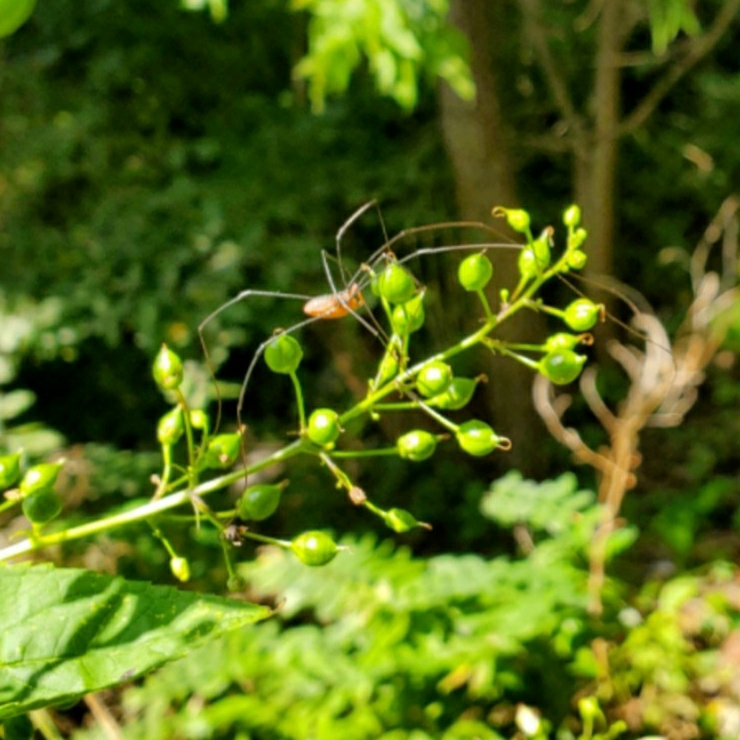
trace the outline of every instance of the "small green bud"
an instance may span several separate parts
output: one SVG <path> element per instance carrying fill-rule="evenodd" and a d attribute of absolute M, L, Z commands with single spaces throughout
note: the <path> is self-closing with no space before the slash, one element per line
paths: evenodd
<path fill-rule="evenodd" d="M 58 516 L 62 509 L 62 499 L 51 487 L 33 491 L 25 496 L 22 501 L 22 508 L 25 516 L 35 525 L 41 525 L 45 524 Z"/>
<path fill-rule="evenodd" d="M 423 302 L 424 298 L 423 290 L 410 300 L 394 307 L 391 318 L 391 323 L 394 333 L 401 336 L 413 333 L 418 330 L 423 326 L 425 319 L 425 314 Z"/>
<path fill-rule="evenodd" d="M 409 301 L 417 291 L 416 283 L 412 275 L 403 267 L 395 262 L 389 262 L 377 278 L 380 295 L 388 302 L 394 304 L 403 304 Z"/>
<path fill-rule="evenodd" d="M 293 539 L 291 545 L 291 549 L 301 562 L 310 566 L 321 566 L 326 564 L 333 560 L 339 550 L 333 539 L 328 535 L 320 531 L 307 531 Z"/>
<path fill-rule="evenodd" d="M 552 236 L 552 228 L 546 228 L 538 239 L 533 242 L 532 249 L 536 260 L 538 271 L 541 272 L 549 266 L 551 259 L 551 253 L 550 244 Z"/>
<path fill-rule="evenodd" d="M 581 219 L 581 210 L 579 206 L 575 204 L 573 204 L 564 211 L 563 216 L 563 223 L 568 227 L 574 229 L 579 226 Z"/>
<path fill-rule="evenodd" d="M 408 511 L 398 508 L 391 508 L 384 516 L 385 523 L 396 532 L 403 533 L 415 528 L 420 527 L 427 529 L 432 529 L 429 525 L 419 521 Z"/>
<path fill-rule="evenodd" d="M 463 260 L 458 269 L 458 279 L 461 285 L 465 290 L 470 292 L 484 289 L 491 279 L 493 274 L 493 266 L 489 258 L 484 254 L 472 254 Z"/>
<path fill-rule="evenodd" d="M 456 433 L 456 437 L 459 445 L 467 453 L 474 456 L 484 456 L 489 454 L 496 449 L 500 445 L 502 440 L 487 423 L 477 420 L 471 420 L 460 425 Z"/>
<path fill-rule="evenodd" d="M 237 512 L 240 518 L 245 520 L 262 521 L 271 516 L 277 509 L 280 503 L 282 491 L 287 482 L 277 484 L 257 484 L 249 487 L 244 491 L 237 504 Z"/>
<path fill-rule="evenodd" d="M 309 418 L 307 432 L 307 436 L 313 443 L 323 447 L 333 444 L 339 436 L 341 432 L 341 428 L 339 424 L 339 416 L 335 410 L 327 408 L 322 408 L 314 411 Z"/>
<path fill-rule="evenodd" d="M 579 355 L 569 349 L 556 349 L 547 354 L 539 361 L 538 366 L 539 372 L 547 378 L 553 383 L 559 385 L 565 385 L 575 380 L 580 374 L 587 358 L 583 355 Z"/>
<path fill-rule="evenodd" d="M 159 444 L 172 446 L 177 443 L 184 432 L 184 424 L 181 406 L 176 406 L 160 418 L 157 428 L 157 437 Z"/>
<path fill-rule="evenodd" d="M 419 372 L 416 379 L 416 386 L 421 395 L 430 398 L 438 395 L 444 392 L 451 382 L 453 375 L 451 367 L 445 363 L 440 361 L 433 361 L 423 366 Z"/>
<path fill-rule="evenodd" d="M 437 439 L 435 435 L 423 430 L 413 430 L 399 437 L 397 441 L 397 446 L 399 454 L 401 458 L 417 462 L 425 460 L 432 456 L 435 451 L 437 443 Z"/>
<path fill-rule="evenodd" d="M 170 569 L 174 576 L 181 582 L 188 582 L 191 574 L 188 560 L 182 557 L 175 556 L 170 559 Z"/>
<path fill-rule="evenodd" d="M 303 351 L 298 341 L 289 334 L 281 333 L 276 336 L 265 348 L 264 356 L 266 364 L 273 372 L 281 374 L 291 374 L 296 371 L 303 357 Z"/>
<path fill-rule="evenodd" d="M 183 380 L 183 365 L 179 356 L 170 350 L 163 344 L 155 359 L 153 367 L 153 377 L 158 386 L 163 390 L 175 390 L 180 386 Z"/>
<path fill-rule="evenodd" d="M 44 463 L 36 465 L 28 469 L 20 482 L 19 487 L 22 496 L 24 497 L 36 492 L 51 489 L 57 479 L 59 471 L 62 466 L 62 462 L 56 463 Z"/>
<path fill-rule="evenodd" d="M 530 227 L 530 217 L 527 211 L 519 209 L 508 209 L 501 207 L 495 207 L 492 212 L 494 217 L 504 217 L 511 228 L 518 233 L 527 234 Z"/>
<path fill-rule="evenodd" d="M 203 458 L 202 467 L 213 469 L 226 469 L 232 467 L 236 462 L 239 456 L 241 449 L 241 435 L 237 433 L 218 434 L 209 439 Z"/>
<path fill-rule="evenodd" d="M 568 252 L 566 260 L 568 267 L 574 270 L 580 270 L 585 267 L 588 258 L 586 253 L 580 250 L 573 250 Z"/>
<path fill-rule="evenodd" d="M 526 247 L 520 251 L 518 259 L 518 269 L 522 278 L 529 280 L 537 276 L 541 271 L 538 265 L 537 258 L 532 248 Z"/>
<path fill-rule="evenodd" d="M 604 307 L 588 299 L 582 298 L 574 301 L 566 307 L 563 317 L 566 324 L 574 331 L 583 332 L 587 331 L 595 326 Z"/>
<path fill-rule="evenodd" d="M 374 387 L 380 387 L 394 378 L 395 378 L 399 370 L 399 362 L 395 350 L 389 348 L 386 352 L 379 366 L 377 375 L 374 383 Z"/>
<path fill-rule="evenodd" d="M 584 228 L 578 228 L 573 233 L 568 236 L 567 244 L 567 248 L 569 251 L 579 249 L 587 239 L 588 233 Z"/>
<path fill-rule="evenodd" d="M 0 491 L 8 489 L 20 479 L 20 462 L 21 456 L 19 452 L 15 454 L 0 456 Z"/>

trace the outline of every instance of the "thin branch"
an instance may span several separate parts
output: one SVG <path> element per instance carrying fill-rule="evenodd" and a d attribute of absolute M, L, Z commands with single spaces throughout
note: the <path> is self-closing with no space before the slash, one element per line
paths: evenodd
<path fill-rule="evenodd" d="M 577 113 L 569 93 L 565 76 L 559 69 L 551 53 L 547 39 L 543 29 L 542 10 L 540 0 L 519 0 L 523 15 L 526 20 L 528 36 L 531 40 L 550 91 L 563 119 L 572 131 L 575 138 L 576 149 L 585 138 L 583 118 Z"/>
<path fill-rule="evenodd" d="M 718 13 L 713 24 L 705 34 L 692 38 L 688 43 L 687 52 L 683 58 L 670 67 L 664 75 L 654 85 L 639 105 L 621 123 L 618 130 L 618 135 L 623 136 L 636 130 L 647 120 L 674 85 L 713 49 L 734 19 L 740 6 L 740 0 L 727 0 Z"/>

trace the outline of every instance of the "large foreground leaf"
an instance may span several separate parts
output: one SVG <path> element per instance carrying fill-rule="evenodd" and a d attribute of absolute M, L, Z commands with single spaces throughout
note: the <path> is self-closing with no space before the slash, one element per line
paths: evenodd
<path fill-rule="evenodd" d="M 181 657 L 205 641 L 266 618 L 271 613 L 268 608 L 234 600 L 181 591 L 171 587 L 156 586 L 76 569 L 57 569 L 50 566 L 20 566 L 0 567 L 0 720 L 34 708 L 73 701 L 83 695 L 133 679 L 168 661 Z"/>

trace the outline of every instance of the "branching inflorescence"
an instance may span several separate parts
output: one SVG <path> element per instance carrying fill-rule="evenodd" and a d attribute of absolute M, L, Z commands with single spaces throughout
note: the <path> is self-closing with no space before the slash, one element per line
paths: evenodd
<path fill-rule="evenodd" d="M 534 238 L 526 210 L 497 208 L 492 212 L 525 238 L 524 245 L 478 244 L 423 249 L 399 259 L 391 249 L 399 237 L 385 243 L 340 291 L 326 268 L 332 292 L 304 303 L 307 318 L 290 329 L 277 331 L 259 346 L 246 372 L 237 410 L 240 417 L 252 372 L 261 361 L 275 374 L 289 377 L 294 390 L 298 421 L 298 436 L 257 463 L 245 464 L 243 426 L 231 433 L 215 432 L 205 410 L 190 407 L 181 389 L 184 373 L 181 358 L 164 345 L 156 357 L 153 370 L 154 380 L 174 405 L 159 421 L 157 433 L 164 461 L 150 501 L 133 509 L 78 526 L 59 528 L 60 501 L 54 487 L 58 465 L 40 464 L 22 472 L 18 454 L 0 458 L 0 483 L 8 490 L 3 509 L 20 504 L 33 527 L 26 539 L 0 550 L 2 561 L 43 547 L 146 520 L 167 547 L 173 573 L 183 581 L 190 577 L 186 559 L 177 555 L 161 532 L 158 517 L 181 506 L 192 506 L 198 519 L 219 529 L 232 589 L 239 585 L 232 562 L 234 544 L 249 539 L 291 549 L 302 562 L 313 566 L 330 562 L 341 548 L 323 531 L 305 531 L 291 540 L 280 540 L 252 530 L 252 523 L 265 520 L 277 510 L 286 482 L 247 484 L 239 499 L 227 509 L 215 509 L 206 502 L 208 495 L 298 456 L 312 457 L 327 469 L 354 506 L 364 507 L 397 533 L 428 526 L 402 508 L 381 509 L 342 467 L 347 458 L 394 456 L 416 463 L 431 459 L 440 444 L 452 440 L 468 455 L 481 456 L 511 448 L 511 441 L 482 419 L 457 420 L 457 412 L 467 407 L 484 375 L 464 378 L 455 374 L 453 360 L 475 346 L 516 360 L 558 385 L 571 383 L 579 376 L 587 358 L 576 349 L 593 341 L 589 331 L 602 317 L 603 307 L 580 297 L 563 309 L 545 304 L 538 295 L 541 287 L 551 279 L 582 268 L 587 260 L 583 248 L 586 235 L 577 205 L 569 207 L 562 218 L 567 230 L 565 250 L 553 257 L 553 227 Z M 296 331 L 312 321 L 336 319 L 353 315 L 382 340 L 382 351 L 364 397 L 343 411 L 323 406 L 307 411 L 299 374 L 303 353 Z M 427 293 L 408 266 L 418 256 L 465 249 L 457 274 L 459 285 L 478 302 L 481 314 L 473 331 L 450 346 L 421 360 L 413 356 L 414 335 L 424 324 Z M 344 444 L 347 424 L 360 417 L 374 418 L 411 409 L 424 413 L 439 427 L 437 432 L 416 428 L 406 430 L 390 446 L 369 448 Z M 522 309 L 542 312 L 558 317 L 566 326 L 537 344 L 506 341 L 497 336 L 500 325 Z M 518 249 L 519 280 L 515 286 L 491 290 L 494 268 L 489 255 L 499 248 Z M 252 295 L 269 295 L 268 291 L 245 291 L 212 313 L 200 326 L 201 335 L 206 323 L 237 301 Z M 368 311 L 372 303 L 385 319 L 381 323 Z M 184 448 L 185 465 L 176 464 L 176 450 Z"/>

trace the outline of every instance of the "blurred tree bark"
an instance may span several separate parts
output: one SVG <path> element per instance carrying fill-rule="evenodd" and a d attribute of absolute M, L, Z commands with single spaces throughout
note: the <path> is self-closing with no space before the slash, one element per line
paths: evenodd
<path fill-rule="evenodd" d="M 469 43 L 471 70 L 478 91 L 474 103 L 462 101 L 446 86 L 440 86 L 441 126 L 454 172 L 460 215 L 466 219 L 486 219 L 493 205 L 517 206 L 517 153 L 524 145 L 547 154 L 548 158 L 568 156 L 573 166 L 572 194 L 582 208 L 584 226 L 589 230 L 587 273 L 595 276 L 611 274 L 614 260 L 616 178 L 619 140 L 643 124 L 671 89 L 715 47 L 738 13 L 740 0 L 724 0 L 705 31 L 679 38 L 662 57 L 649 50 L 628 61 L 652 65 L 656 80 L 640 100 L 631 101 L 631 111 L 621 117 L 622 70 L 628 60 L 625 50 L 637 25 L 647 20 L 647 4 L 612 1 L 590 3 L 580 15 L 573 14 L 563 23 L 563 11 L 539 0 L 518 0 L 492 3 L 485 0 L 451 0 L 449 22 L 464 34 Z M 518 442 L 512 452 L 512 464 L 529 474 L 537 474 L 540 422 L 523 399 L 528 398 L 532 375 L 506 362 L 495 369 L 495 382 L 490 384 L 490 399 L 495 422 Z M 516 136 L 502 101 L 498 72 L 514 79 L 522 62 L 512 52 L 512 34 L 520 34 L 515 43 L 530 56 L 545 89 L 533 93 L 548 102 L 557 123 L 548 122 L 547 129 L 516 130 Z M 556 54 L 556 42 L 566 54 L 574 53 L 576 34 L 591 33 L 591 58 L 574 79 L 572 60 Z M 537 335 L 540 316 L 530 315 L 507 327 L 519 337 Z M 512 259 L 499 270 L 498 286 L 516 283 L 516 264 Z M 668 29 L 664 36 L 669 42 L 680 29 Z M 693 7 L 687 4 L 686 13 L 693 13 Z M 608 303 L 608 295 L 597 296 Z M 600 344 L 605 345 L 606 331 Z"/>
<path fill-rule="evenodd" d="M 496 205 L 511 207 L 518 205 L 515 168 L 500 104 L 497 73 L 500 68 L 495 51 L 503 46 L 501 35 L 508 32 L 503 17 L 504 4 L 478 0 L 452 0 L 449 21 L 469 39 L 471 54 L 471 69 L 478 93 L 472 102 L 463 101 L 446 85 L 441 86 L 439 96 L 442 131 L 455 176 L 459 213 L 464 220 L 490 221 L 491 208 Z M 536 450 L 544 428 L 532 405 L 526 401 L 531 395 L 532 371 L 506 358 L 493 358 L 490 372 L 491 382 L 486 386 L 488 403 L 495 428 L 501 433 L 512 438 L 514 445 L 507 461 L 530 477 L 543 470 L 544 457 Z M 504 336 L 511 336 L 525 342 L 544 336 L 541 317 L 535 314 L 520 314 L 501 328 Z M 508 286 L 515 286 L 518 281 L 516 252 L 497 254 L 495 290 Z M 493 294 L 494 306 L 499 298 Z"/>

